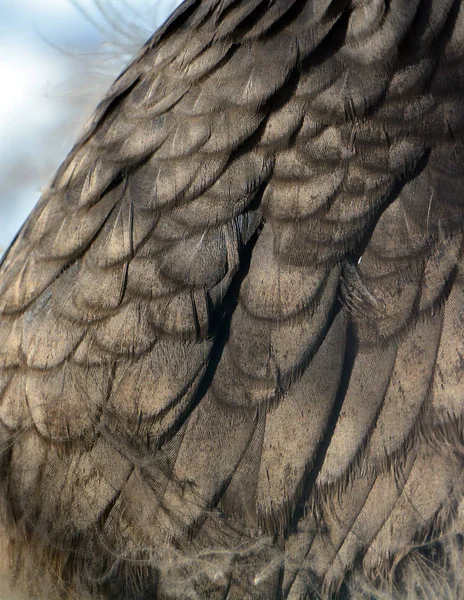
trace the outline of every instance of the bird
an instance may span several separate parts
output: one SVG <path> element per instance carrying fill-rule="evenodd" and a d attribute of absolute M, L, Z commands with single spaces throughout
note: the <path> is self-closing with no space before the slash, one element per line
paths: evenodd
<path fill-rule="evenodd" d="M 116 79 L 0 262 L 0 574 L 12 597 L 46 600 L 269 600 L 358 599 L 420 600 L 464 598 L 464 253 L 464 3 L 460 0 L 185 0 Z"/>

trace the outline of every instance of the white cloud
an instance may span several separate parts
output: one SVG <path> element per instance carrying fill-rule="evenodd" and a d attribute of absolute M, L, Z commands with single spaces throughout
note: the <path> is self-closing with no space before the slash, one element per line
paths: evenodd
<path fill-rule="evenodd" d="M 46 110 L 47 85 L 63 76 L 63 71 L 58 61 L 48 61 L 46 54 L 38 52 L 36 47 L 9 42 L 0 44 L 0 50 L 2 57 L 0 64 L 0 78 L 4 90 L 0 96 L 0 136 L 4 136 L 9 130 L 49 122 L 53 117 L 50 111 Z"/>
<path fill-rule="evenodd" d="M 61 21 L 79 18 L 79 14 L 74 4 L 69 0 L 15 0 L 15 9 L 22 12 L 25 17 L 30 20 L 45 23 L 46 20 Z M 91 0 L 78 0 L 78 4 L 84 9 L 89 11 L 95 13 L 95 3 Z"/>

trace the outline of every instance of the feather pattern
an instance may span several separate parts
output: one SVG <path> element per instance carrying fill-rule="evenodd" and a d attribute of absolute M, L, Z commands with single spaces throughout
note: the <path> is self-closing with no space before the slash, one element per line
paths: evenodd
<path fill-rule="evenodd" d="M 143 48 L 109 90 L 0 265 L 0 438 L 1 444 L 0 541 L 10 559 L 3 576 L 16 591 L 32 598 L 203 598 L 228 600 L 330 598 L 339 593 L 358 599 L 362 585 L 395 598 L 445 598 L 445 588 L 460 592 L 456 574 L 430 576 L 429 563 L 441 574 L 463 534 L 463 262 L 464 2 L 457 0 L 186 0 Z"/>

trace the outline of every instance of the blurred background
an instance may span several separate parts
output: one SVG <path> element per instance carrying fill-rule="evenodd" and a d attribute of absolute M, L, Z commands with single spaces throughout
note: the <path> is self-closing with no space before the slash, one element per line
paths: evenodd
<path fill-rule="evenodd" d="M 0 0 L 0 254 L 5 250 L 34 205 L 56 169 L 66 156 L 84 123 L 114 79 L 140 47 L 179 4 L 181 0 Z"/>

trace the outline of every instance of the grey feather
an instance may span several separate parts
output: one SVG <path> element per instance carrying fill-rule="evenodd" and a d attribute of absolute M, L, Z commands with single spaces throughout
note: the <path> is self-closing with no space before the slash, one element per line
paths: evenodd
<path fill-rule="evenodd" d="M 187 0 L 147 43 L 108 92 L 0 265 L 0 574 L 14 594 L 46 600 L 103 599 L 297 600 L 317 598 L 464 599 L 462 536 L 464 532 L 464 325 L 463 264 L 464 1 L 454 0 Z"/>

